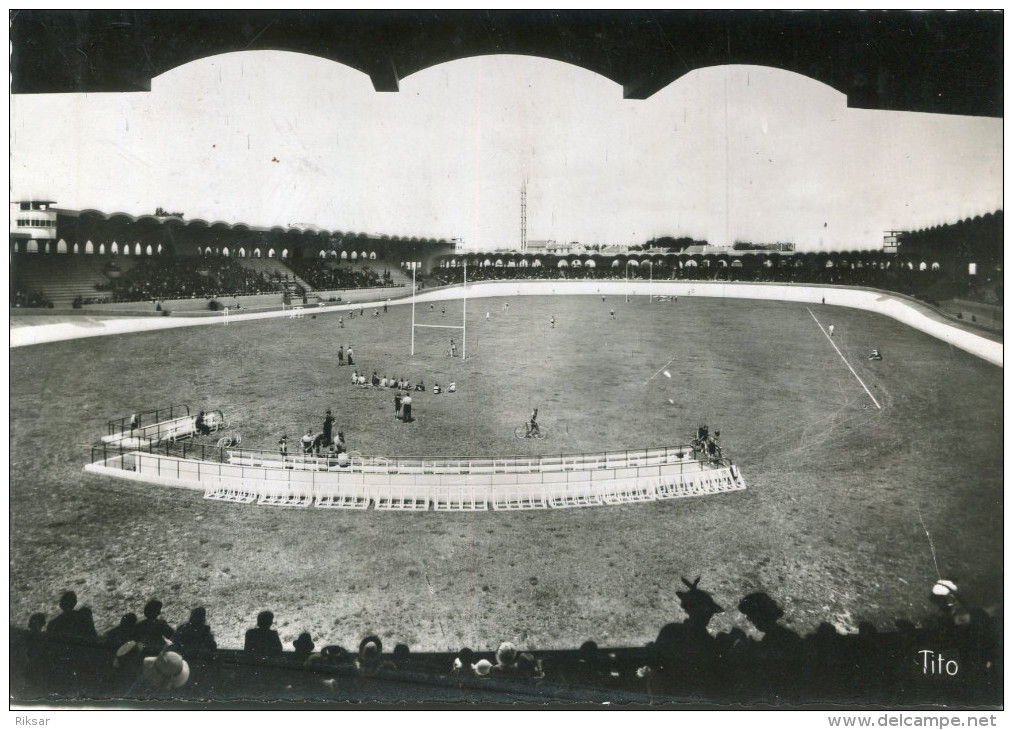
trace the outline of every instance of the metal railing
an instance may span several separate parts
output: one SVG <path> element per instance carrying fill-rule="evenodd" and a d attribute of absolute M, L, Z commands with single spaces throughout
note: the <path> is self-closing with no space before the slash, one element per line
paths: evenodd
<path fill-rule="evenodd" d="M 368 473 L 485 473 L 587 470 L 661 464 L 695 460 L 692 445 L 682 445 L 647 449 L 535 456 L 470 457 L 394 457 L 350 455 L 347 470 Z M 259 449 L 232 448 L 185 442 L 161 442 L 149 440 L 139 447 L 118 446 L 114 443 L 97 444 L 93 449 L 93 461 L 97 461 L 95 449 L 101 449 L 102 459 L 107 455 L 139 451 L 189 459 L 254 466 L 270 465 L 300 470 L 325 471 L 339 466 L 337 455 L 321 456 L 300 453 L 283 455 L 278 451 Z"/>
<path fill-rule="evenodd" d="M 130 432 L 139 430 L 148 429 L 156 424 L 191 415 L 188 405 L 179 404 L 152 410 L 144 411 L 129 416 L 108 420 L 107 425 L 107 436 L 114 436 L 120 434 L 131 435 Z"/>
<path fill-rule="evenodd" d="M 213 445 L 183 441 L 173 442 L 147 438 L 134 445 L 100 442 L 91 447 L 92 463 L 105 461 L 112 457 L 138 452 L 177 458 L 260 468 L 277 467 L 300 471 L 329 471 L 337 468 L 349 472 L 385 474 L 462 474 L 576 471 L 658 465 L 662 464 L 702 462 L 730 465 L 728 458 L 715 459 L 699 458 L 691 445 L 684 445 L 631 450 L 536 456 L 470 457 L 414 457 L 350 456 L 348 465 L 342 468 L 336 456 L 320 456 L 309 454 L 288 454 L 260 449 L 224 448 Z"/>
<path fill-rule="evenodd" d="M 480 460 L 503 468 L 476 470 L 464 460 L 456 460 L 455 470 L 426 467 L 429 460 L 419 459 L 417 470 L 407 466 L 404 458 L 396 469 L 389 464 L 368 468 L 339 467 L 302 469 L 280 459 L 257 464 L 228 459 L 228 450 L 197 444 L 149 443 L 140 448 L 101 443 L 92 446 L 92 463 L 106 468 L 137 471 L 143 462 L 145 472 L 154 476 L 193 482 L 215 477 L 316 490 L 340 485 L 398 485 L 419 488 L 432 481 L 441 486 L 459 486 L 463 476 L 472 487 L 523 486 L 649 478 L 670 475 L 679 477 L 733 466 L 728 459 L 709 461 L 691 459 L 645 460 L 634 464 L 632 459 L 612 461 L 597 468 L 557 468 L 562 462 L 543 461 L 538 458 L 518 460 L 517 469 L 510 469 L 502 459 Z M 604 456 L 625 456 L 628 452 L 613 452 Z M 667 449 L 652 450 L 663 454 Z"/>

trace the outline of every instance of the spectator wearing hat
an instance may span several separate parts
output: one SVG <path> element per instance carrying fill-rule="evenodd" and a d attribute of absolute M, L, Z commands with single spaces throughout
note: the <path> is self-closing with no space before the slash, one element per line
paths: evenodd
<path fill-rule="evenodd" d="M 132 641 L 136 639 L 136 628 L 138 621 L 136 614 L 131 612 L 123 615 L 118 626 L 107 632 L 105 636 L 106 642 L 111 646 L 118 648 L 127 642 Z"/>
<path fill-rule="evenodd" d="M 804 665 L 800 665 L 804 647 L 802 640 L 796 633 L 778 623 L 784 612 L 770 596 L 762 591 L 748 595 L 740 601 L 738 608 L 763 635 L 760 642 L 747 642 L 744 658 L 753 676 L 760 677 L 777 692 L 789 695 L 798 685 L 798 672 L 803 670 Z"/>
<path fill-rule="evenodd" d="M 147 685 L 156 690 L 168 690 L 177 689 L 186 684 L 190 677 L 190 667 L 180 654 L 171 650 L 167 649 L 160 652 L 157 656 L 144 658 L 142 668 L 142 675 Z"/>
<path fill-rule="evenodd" d="M 322 648 L 320 654 L 326 663 L 334 665 L 342 665 L 350 663 L 354 657 L 345 648 L 339 645 L 329 645 Z"/>
<path fill-rule="evenodd" d="M 191 660 L 201 660 L 212 657 L 217 649 L 217 645 L 209 626 L 206 622 L 206 610 L 203 606 L 192 609 L 188 622 L 180 625 L 171 637 L 174 648 L 185 658 Z"/>
<path fill-rule="evenodd" d="M 356 671 L 363 676 L 372 676 L 381 670 L 396 668 L 392 662 L 382 660 L 382 643 L 378 636 L 372 635 L 364 638 L 360 643 L 358 657 L 356 661 Z"/>
<path fill-rule="evenodd" d="M 764 634 L 761 642 L 770 648 L 778 647 L 788 649 L 796 649 L 801 638 L 794 632 L 777 623 L 784 616 L 784 612 L 770 596 L 762 592 L 756 592 L 748 595 L 740 601 L 738 608 L 757 629 Z"/>
<path fill-rule="evenodd" d="M 61 613 L 49 622 L 46 628 L 46 633 L 50 634 L 83 638 L 92 638 L 97 636 L 90 610 L 84 608 L 75 610 L 77 603 L 77 595 L 72 591 L 67 591 L 61 597 L 59 603 Z"/>
<path fill-rule="evenodd" d="M 249 629 L 245 634 L 244 651 L 262 658 L 282 654 L 283 647 L 277 632 L 270 628 L 274 620 L 274 614 L 270 611 L 261 611 L 257 617 L 257 627 Z"/>
<path fill-rule="evenodd" d="M 412 422 L 412 399 L 410 395 L 406 393 L 402 400 L 401 406 L 402 408 L 402 422 L 407 423 Z"/>
<path fill-rule="evenodd" d="M 695 581 L 681 580 L 688 590 L 675 592 L 687 617 L 683 623 L 669 623 L 662 628 L 652 646 L 653 658 L 650 667 L 661 675 L 659 681 L 675 690 L 680 687 L 708 685 L 716 681 L 718 644 L 707 628 L 714 615 L 724 612 L 708 592 L 699 588 L 700 576 Z"/>
<path fill-rule="evenodd" d="M 166 642 L 173 634 L 173 630 L 167 622 L 160 617 L 163 605 L 161 601 L 153 599 L 145 605 L 143 612 L 145 619 L 137 624 L 135 634 L 138 641 L 143 644 L 145 653 L 156 654 L 166 647 Z"/>
<path fill-rule="evenodd" d="M 491 669 L 491 673 L 495 675 L 506 675 L 515 673 L 517 653 L 515 646 L 510 642 L 502 642 L 497 649 L 495 657 L 497 662 Z"/>
<path fill-rule="evenodd" d="M 299 636 L 293 643 L 296 660 L 305 661 L 312 653 L 315 646 L 310 634 L 307 632 L 303 632 Z"/>

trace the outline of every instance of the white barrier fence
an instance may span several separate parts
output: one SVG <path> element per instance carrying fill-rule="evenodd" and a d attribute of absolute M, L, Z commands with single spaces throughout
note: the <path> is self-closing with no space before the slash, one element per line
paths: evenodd
<path fill-rule="evenodd" d="M 368 467 L 318 469 L 316 463 L 281 464 L 218 463 L 136 451 L 104 458 L 84 467 L 87 471 L 139 481 L 200 490 L 206 499 L 278 506 L 359 509 L 414 511 L 471 511 L 541 509 L 644 502 L 742 490 L 746 487 L 736 467 L 726 462 L 710 463 L 686 458 L 680 449 L 660 449 L 653 451 L 524 459 L 426 460 L 421 459 L 371 460 Z M 232 458 L 252 462 L 250 455 Z"/>

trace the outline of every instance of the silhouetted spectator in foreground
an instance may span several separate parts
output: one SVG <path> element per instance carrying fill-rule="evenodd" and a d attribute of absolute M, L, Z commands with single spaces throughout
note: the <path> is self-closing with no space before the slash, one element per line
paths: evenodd
<path fill-rule="evenodd" d="M 41 635 L 46 627 L 46 616 L 42 613 L 34 613 L 29 617 L 28 628 L 30 633 L 33 637 Z"/>
<path fill-rule="evenodd" d="M 749 644 L 747 656 L 752 683 L 762 682 L 773 692 L 772 699 L 779 701 L 789 700 L 799 691 L 798 676 L 805 671 L 802 639 L 796 633 L 777 623 L 785 612 L 765 592 L 751 593 L 740 601 L 738 608 L 763 635 L 762 640 Z"/>
<path fill-rule="evenodd" d="M 498 648 L 495 656 L 496 660 L 496 664 L 491 668 L 490 673 L 497 676 L 511 675 L 516 672 L 516 664 L 517 652 L 515 646 L 510 642 L 502 642 Z"/>
<path fill-rule="evenodd" d="M 459 652 L 453 663 L 451 673 L 457 675 L 470 673 L 474 657 L 474 653 L 469 647 L 464 647 Z"/>
<path fill-rule="evenodd" d="M 296 658 L 302 661 L 306 660 L 314 650 L 315 646 L 310 634 L 307 632 L 302 632 L 299 636 L 293 643 Z"/>
<path fill-rule="evenodd" d="M 358 657 L 356 661 L 356 668 L 359 674 L 367 676 L 375 675 L 382 667 L 382 643 L 378 636 L 372 635 L 364 638 L 360 643 Z"/>
<path fill-rule="evenodd" d="M 343 647 L 339 645 L 328 645 L 323 648 L 320 653 L 326 662 L 333 665 L 337 665 L 346 664 L 352 661 L 352 655 Z"/>
<path fill-rule="evenodd" d="M 578 680 L 582 683 L 592 683 L 602 678 L 603 674 L 603 669 L 597 645 L 593 640 L 587 640 L 579 647 L 578 659 L 576 667 L 576 673 Z"/>
<path fill-rule="evenodd" d="M 166 647 L 166 642 L 173 634 L 173 629 L 161 616 L 163 603 L 156 599 L 152 599 L 145 606 L 143 611 L 145 619 L 137 624 L 135 634 L 138 641 L 144 645 L 145 654 L 156 654 Z"/>
<path fill-rule="evenodd" d="M 274 620 L 274 614 L 270 611 L 263 611 L 257 615 L 257 627 L 248 630 L 245 636 L 244 651 L 262 658 L 282 654 L 283 647 L 277 632 L 270 628 Z"/>
<path fill-rule="evenodd" d="M 128 642 L 136 639 L 136 629 L 138 621 L 136 614 L 131 612 L 123 615 L 118 626 L 115 627 L 106 633 L 105 638 L 109 645 L 118 648 Z"/>
<path fill-rule="evenodd" d="M 62 613 L 50 621 L 46 628 L 47 634 L 71 637 L 88 638 L 98 637 L 95 629 L 90 610 L 83 609 L 75 610 L 77 603 L 77 595 L 72 591 L 67 591 L 61 596 L 59 604 Z"/>
<path fill-rule="evenodd" d="M 713 616 L 724 611 L 707 592 L 698 588 L 699 576 L 694 582 L 681 578 L 688 591 L 675 591 L 688 618 L 682 623 L 670 623 L 662 628 L 653 646 L 655 656 L 653 669 L 657 670 L 662 681 L 677 691 L 680 686 L 708 686 L 716 683 L 719 663 L 719 649 L 717 641 L 708 631 L 707 627 Z"/>
<path fill-rule="evenodd" d="M 206 622 L 206 610 L 203 606 L 192 609 L 189 620 L 177 628 L 171 638 L 175 650 L 186 659 L 192 660 L 209 658 L 217 651 L 217 645 L 209 626 Z"/>
<path fill-rule="evenodd" d="M 154 657 L 144 658 L 143 663 L 142 675 L 146 683 L 156 690 L 167 690 L 179 688 L 186 684 L 190 677 L 190 669 L 188 664 L 179 653 L 166 649 Z"/>
<path fill-rule="evenodd" d="M 759 643 L 762 650 L 760 654 L 772 658 L 783 657 L 800 649 L 801 638 L 796 633 L 777 623 L 785 612 L 765 593 L 759 592 L 748 595 L 740 601 L 738 608 L 764 636 Z"/>
<path fill-rule="evenodd" d="M 403 671 L 410 669 L 411 663 L 411 653 L 409 648 L 406 644 L 400 643 L 394 647 L 392 654 L 392 659 L 394 664 L 398 670 Z"/>
<path fill-rule="evenodd" d="M 516 662 L 516 673 L 518 677 L 526 679 L 543 679 L 545 675 L 540 662 L 534 655 L 528 652 L 518 654 Z"/>

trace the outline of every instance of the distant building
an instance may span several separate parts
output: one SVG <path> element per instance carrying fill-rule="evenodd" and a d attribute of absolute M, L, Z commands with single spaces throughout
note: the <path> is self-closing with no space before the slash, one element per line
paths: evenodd
<path fill-rule="evenodd" d="M 56 201 L 39 200 L 11 202 L 10 206 L 10 242 L 18 244 L 18 250 L 35 253 L 46 249 L 50 243 L 57 241 L 57 210 L 54 206 Z"/>
<path fill-rule="evenodd" d="M 733 249 L 738 252 L 794 252 L 795 248 L 795 244 L 790 242 L 781 242 L 761 244 L 756 243 L 736 241 L 733 246 Z"/>

